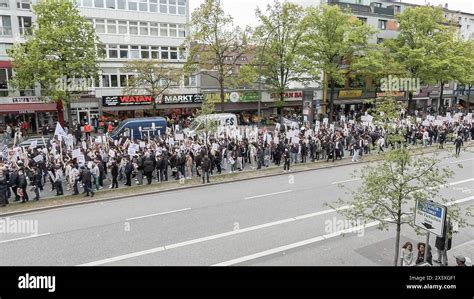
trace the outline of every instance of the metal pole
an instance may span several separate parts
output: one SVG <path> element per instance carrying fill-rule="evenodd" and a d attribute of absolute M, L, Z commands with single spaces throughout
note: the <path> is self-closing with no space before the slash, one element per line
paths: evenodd
<path fill-rule="evenodd" d="M 424 262 L 428 261 L 427 260 L 427 256 L 429 243 L 430 237 L 430 232 L 427 232 L 425 247 L 424 258 Z"/>

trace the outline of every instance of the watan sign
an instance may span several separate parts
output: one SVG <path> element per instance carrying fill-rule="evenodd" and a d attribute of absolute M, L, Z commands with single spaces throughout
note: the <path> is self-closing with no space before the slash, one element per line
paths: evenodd
<path fill-rule="evenodd" d="M 153 97 L 151 96 L 104 96 L 102 97 L 103 101 L 103 106 L 107 107 L 114 106 L 127 106 L 144 105 L 148 105 L 153 103 Z"/>

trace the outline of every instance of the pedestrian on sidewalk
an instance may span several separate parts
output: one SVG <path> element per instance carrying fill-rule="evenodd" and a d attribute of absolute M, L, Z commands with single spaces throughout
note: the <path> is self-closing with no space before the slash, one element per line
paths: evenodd
<path fill-rule="evenodd" d="M 284 172 L 290 171 L 290 165 L 291 159 L 290 154 L 288 148 L 285 149 L 284 158 L 283 156 L 284 160 Z"/>
<path fill-rule="evenodd" d="M 425 253 L 426 255 L 426 262 L 431 265 L 432 265 L 432 258 L 431 247 L 430 245 L 426 246 L 426 244 L 422 242 L 419 242 L 417 245 L 418 253 L 416 263 L 416 265 L 420 264 L 424 262 L 425 262 Z"/>
<path fill-rule="evenodd" d="M 92 184 L 93 177 L 91 172 L 90 169 L 83 166 L 83 167 L 80 168 L 82 169 L 81 176 L 81 180 L 84 188 L 84 192 L 87 194 L 83 197 L 89 197 L 89 193 L 92 198 L 94 195 Z"/>
<path fill-rule="evenodd" d="M 411 242 L 406 242 L 402 247 L 400 255 L 401 261 L 401 266 L 412 266 L 413 264 L 414 259 L 413 246 Z"/>
<path fill-rule="evenodd" d="M 207 176 L 207 183 L 210 183 L 209 178 L 209 173 L 211 165 L 211 161 L 207 154 L 205 155 L 202 160 L 202 180 L 203 184 L 205 183 L 205 179 Z"/>
<path fill-rule="evenodd" d="M 462 136 L 458 135 L 454 142 L 456 151 L 456 156 L 458 157 L 460 156 L 460 152 L 464 142 L 463 141 Z"/>

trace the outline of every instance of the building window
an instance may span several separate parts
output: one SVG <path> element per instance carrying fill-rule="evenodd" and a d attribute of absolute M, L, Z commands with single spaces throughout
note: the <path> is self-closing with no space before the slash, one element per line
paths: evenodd
<path fill-rule="evenodd" d="M 108 75 L 102 75 L 102 86 L 100 87 L 110 87 L 110 76 Z"/>
<path fill-rule="evenodd" d="M 179 37 L 183 37 L 182 38 L 186 37 L 186 32 L 185 25 L 179 25 L 178 27 L 179 33 Z"/>
<path fill-rule="evenodd" d="M 378 23 L 378 29 L 382 30 L 386 30 L 387 28 L 387 20 L 379 20 Z"/>
<path fill-rule="evenodd" d="M 175 24 L 169 24 L 169 36 L 172 37 L 177 37 L 177 25 Z"/>
<path fill-rule="evenodd" d="M 128 0 L 128 9 L 133 11 L 137 11 L 138 7 L 137 2 L 137 0 Z"/>
<path fill-rule="evenodd" d="M 378 8 L 382 7 L 382 4 L 377 2 L 372 3 L 374 4 L 374 7 L 380 7 Z"/>
<path fill-rule="evenodd" d="M 0 16 L 0 35 L 5 36 L 10 36 L 12 35 L 11 20 L 10 16 Z"/>
<path fill-rule="evenodd" d="M 158 0 L 150 0 L 149 3 L 149 8 L 150 12 L 158 12 Z"/>
<path fill-rule="evenodd" d="M 176 4 L 177 1 L 175 0 L 168 0 L 169 2 L 169 7 L 168 5 L 169 13 L 170 14 L 175 14 L 177 13 Z"/>
<path fill-rule="evenodd" d="M 31 33 L 31 29 L 32 25 L 31 17 L 25 17 L 21 16 L 19 17 L 18 17 L 20 33 L 23 36 Z"/>
<path fill-rule="evenodd" d="M 165 24 L 161 23 L 160 26 L 160 36 L 163 37 L 167 37 L 168 35 L 168 24 Z"/>
<path fill-rule="evenodd" d="M 142 22 L 138 23 L 140 24 L 140 35 L 145 35 L 145 36 L 149 35 L 148 26 L 148 22 Z"/>
<path fill-rule="evenodd" d="M 83 0 L 82 5 L 82 6 L 87 7 L 93 7 L 93 0 Z"/>
<path fill-rule="evenodd" d="M 377 44 L 380 44 L 384 42 L 384 38 L 377 38 Z"/>
<path fill-rule="evenodd" d="M 17 0 L 17 8 L 20 9 L 29 9 L 31 8 L 31 4 L 30 0 Z"/>
<path fill-rule="evenodd" d="M 140 57 L 140 55 L 139 46 L 131 46 L 130 54 L 130 58 L 133 59 L 139 59 Z"/>
<path fill-rule="evenodd" d="M 126 0 L 117 0 L 117 9 L 125 10 L 126 8 Z"/>
<path fill-rule="evenodd" d="M 190 76 L 185 76 L 184 79 L 184 86 L 189 87 L 193 87 L 197 86 L 196 76 L 192 75 Z"/>
<path fill-rule="evenodd" d="M 154 59 L 159 59 L 159 47 L 156 47 L 152 46 L 151 49 L 151 58 Z"/>
<path fill-rule="evenodd" d="M 127 59 L 128 57 L 128 45 L 121 45 L 120 48 L 120 58 L 123 59 Z"/>
<path fill-rule="evenodd" d="M 149 46 L 141 46 L 141 58 L 144 59 L 149 59 L 150 57 L 150 55 Z"/>
<path fill-rule="evenodd" d="M 4 89 L 5 90 L 9 89 L 8 85 L 8 81 L 12 76 L 12 69 L 10 68 L 1 68 L 0 71 L 0 89 Z"/>
<path fill-rule="evenodd" d="M 155 22 L 151 22 L 150 25 L 150 35 L 155 36 L 159 36 L 159 24 Z"/>
<path fill-rule="evenodd" d="M 167 5 L 167 0 L 160 0 L 160 13 L 166 14 L 167 12 L 168 14 Z"/>
<path fill-rule="evenodd" d="M 401 6 L 395 5 L 394 8 L 394 12 L 396 13 L 400 13 L 401 11 Z"/>
<path fill-rule="evenodd" d="M 147 12 L 148 10 L 148 0 L 140 0 L 139 7 L 139 11 L 143 12 Z"/>
<path fill-rule="evenodd" d="M 169 48 L 167 47 L 161 47 L 161 59 L 168 60 L 169 58 Z"/>
<path fill-rule="evenodd" d="M 127 21 L 118 21 L 118 30 L 119 34 L 128 34 L 128 28 Z"/>
<path fill-rule="evenodd" d="M 6 44 L 2 43 L 1 45 L 0 43 L 0 55 L 8 55 L 7 51 L 13 47 L 13 44 Z"/>
<path fill-rule="evenodd" d="M 178 14 L 181 15 L 186 15 L 186 0 L 178 0 Z"/>
<path fill-rule="evenodd" d="M 127 85 L 127 75 L 122 75 L 122 73 L 119 77 L 120 81 L 120 87 L 126 87 Z"/>
<path fill-rule="evenodd" d="M 108 58 L 112 58 L 113 59 L 118 58 L 118 54 L 117 45 L 108 45 Z"/>
<path fill-rule="evenodd" d="M 115 20 L 107 20 L 107 33 L 110 34 L 116 34 L 117 32 L 117 21 Z"/>
<path fill-rule="evenodd" d="M 136 22 L 130 22 L 129 25 L 129 29 L 130 35 L 138 35 L 138 23 Z"/>
<path fill-rule="evenodd" d="M 118 87 L 118 76 L 114 74 L 113 74 L 111 75 L 110 76 L 110 86 L 113 87 Z"/>
<path fill-rule="evenodd" d="M 0 8 L 8 8 L 9 6 L 9 0 L 0 0 Z"/>
<path fill-rule="evenodd" d="M 95 19 L 95 29 L 97 33 L 105 33 L 105 20 L 103 19 Z"/>
<path fill-rule="evenodd" d="M 170 59 L 173 60 L 177 60 L 178 58 L 178 49 L 175 47 L 171 47 L 170 50 Z"/>
<path fill-rule="evenodd" d="M 366 24 L 367 24 L 367 18 L 363 17 L 358 17 L 359 20 Z"/>
<path fill-rule="evenodd" d="M 106 0 L 106 8 L 113 9 L 117 8 L 116 7 L 115 0 Z"/>
<path fill-rule="evenodd" d="M 104 8 L 104 0 L 94 0 L 94 6 L 97 8 Z"/>

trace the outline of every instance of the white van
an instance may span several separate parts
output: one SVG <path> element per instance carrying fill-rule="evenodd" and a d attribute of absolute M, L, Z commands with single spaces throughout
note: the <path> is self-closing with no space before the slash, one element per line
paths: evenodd
<path fill-rule="evenodd" d="M 224 126 L 237 127 L 238 125 L 237 117 L 235 114 L 227 113 L 217 114 L 200 115 L 192 122 L 187 130 L 184 131 L 191 136 L 195 135 L 201 131 L 205 130 L 206 126 L 213 129 L 216 130 L 216 128 L 220 126 Z"/>

